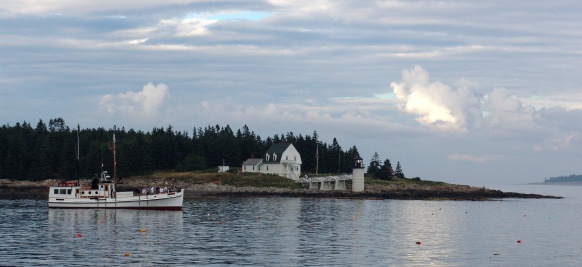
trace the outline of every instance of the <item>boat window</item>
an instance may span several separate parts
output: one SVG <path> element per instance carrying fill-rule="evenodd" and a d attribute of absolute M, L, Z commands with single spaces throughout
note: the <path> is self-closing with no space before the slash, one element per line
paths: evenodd
<path fill-rule="evenodd" d="M 66 194 L 66 189 L 60 189 L 60 194 Z"/>
<path fill-rule="evenodd" d="M 85 194 L 85 191 L 82 191 L 81 194 Z"/>
<path fill-rule="evenodd" d="M 72 191 L 72 189 L 68 189 L 67 192 L 67 194 L 71 195 Z"/>
<path fill-rule="evenodd" d="M 54 194 L 58 194 L 59 190 L 58 189 L 54 189 Z"/>

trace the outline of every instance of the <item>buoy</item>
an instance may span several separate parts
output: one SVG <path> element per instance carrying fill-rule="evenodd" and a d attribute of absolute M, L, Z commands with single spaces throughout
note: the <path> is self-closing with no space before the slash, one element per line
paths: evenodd
<path fill-rule="evenodd" d="M 222 224 L 222 221 L 218 221 L 218 224 Z"/>
<path fill-rule="evenodd" d="M 521 240 L 517 240 L 518 245 L 520 242 L 521 244 Z"/>
<path fill-rule="evenodd" d="M 124 256 L 127 257 L 131 254 L 127 253 L 129 252 L 125 252 Z"/>
<path fill-rule="evenodd" d="M 421 245 L 423 243 L 419 241 L 416 242 L 417 245 Z"/>
<path fill-rule="evenodd" d="M 78 233 L 77 232 L 76 237 L 81 237 L 81 235 L 82 234 Z"/>
<path fill-rule="evenodd" d="M 140 233 L 141 231 L 142 233 L 147 231 L 145 230 L 147 229 L 140 229 Z"/>

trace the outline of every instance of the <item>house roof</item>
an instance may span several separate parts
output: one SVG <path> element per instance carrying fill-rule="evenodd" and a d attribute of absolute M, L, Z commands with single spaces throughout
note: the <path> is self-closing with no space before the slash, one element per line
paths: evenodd
<path fill-rule="evenodd" d="M 282 158 L 282 154 L 293 144 L 290 143 L 281 143 L 277 144 L 274 144 L 271 146 L 263 157 L 263 162 L 280 162 Z M 270 154 L 269 160 L 266 159 L 266 154 Z M 277 154 L 276 160 L 274 160 L 273 154 Z"/>
<path fill-rule="evenodd" d="M 251 158 L 244 161 L 242 165 L 257 165 L 261 163 L 262 163 L 263 159 L 259 158 Z"/>

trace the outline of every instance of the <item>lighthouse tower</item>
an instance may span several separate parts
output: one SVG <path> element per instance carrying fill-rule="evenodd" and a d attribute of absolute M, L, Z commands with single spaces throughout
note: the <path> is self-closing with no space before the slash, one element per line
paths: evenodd
<path fill-rule="evenodd" d="M 354 159 L 355 161 L 355 165 L 353 169 L 352 180 L 352 192 L 360 192 L 364 191 L 364 168 L 363 159 L 359 156 L 358 156 Z"/>

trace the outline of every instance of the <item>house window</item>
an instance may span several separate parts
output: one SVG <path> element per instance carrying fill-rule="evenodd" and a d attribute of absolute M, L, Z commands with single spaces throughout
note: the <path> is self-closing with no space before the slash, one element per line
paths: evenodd
<path fill-rule="evenodd" d="M 286 156 L 286 160 L 288 160 L 288 156 Z"/>
<path fill-rule="evenodd" d="M 271 160 L 269 159 L 270 157 L 268 153 L 266 155 L 266 161 L 267 161 Z"/>
<path fill-rule="evenodd" d="M 266 169 L 268 172 L 269 168 L 268 167 L 270 166 L 266 166 Z"/>
<path fill-rule="evenodd" d="M 255 166 L 253 166 L 253 171 L 255 168 Z"/>
<path fill-rule="evenodd" d="M 294 161 L 297 161 L 296 155 L 294 158 Z"/>
<path fill-rule="evenodd" d="M 277 154 L 273 153 L 273 161 L 277 161 Z"/>

